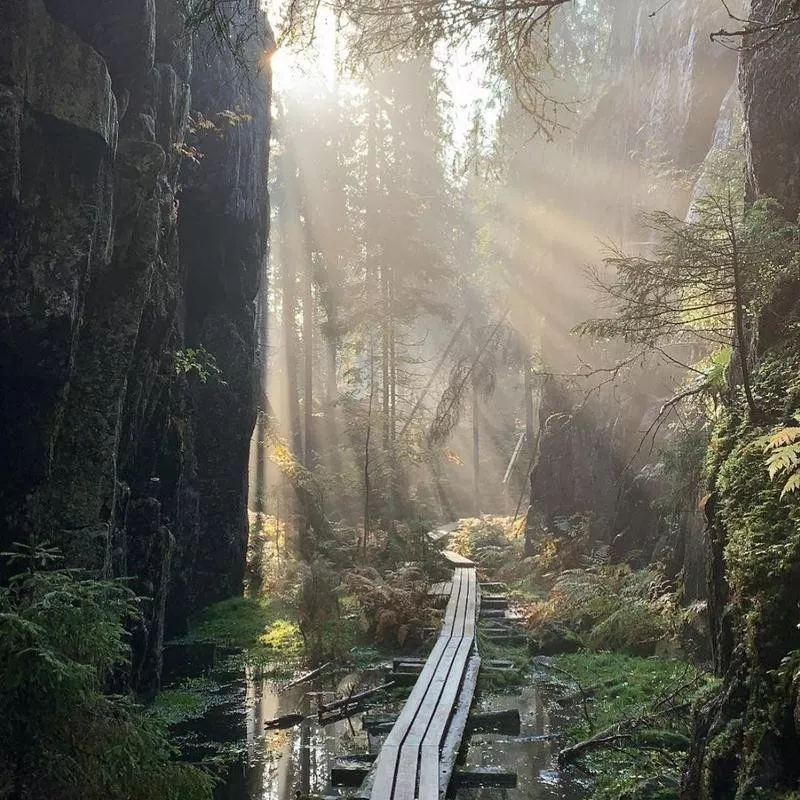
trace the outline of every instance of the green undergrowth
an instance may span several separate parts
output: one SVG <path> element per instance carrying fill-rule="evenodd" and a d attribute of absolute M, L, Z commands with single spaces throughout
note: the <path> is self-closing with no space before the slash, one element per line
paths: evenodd
<path fill-rule="evenodd" d="M 304 644 L 295 612 L 284 603 L 268 598 L 234 597 L 205 608 L 190 620 L 189 632 L 181 641 L 185 643 L 199 642 L 212 643 L 232 651 L 222 665 L 227 669 L 245 666 L 253 667 L 266 677 L 278 677 L 289 674 L 300 667 Z"/>
<path fill-rule="evenodd" d="M 582 652 L 556 656 L 548 673 L 560 695 L 559 704 L 571 708 L 578 720 L 567 732 L 567 747 L 594 737 L 604 740 L 598 746 L 587 748 L 574 762 L 593 775 L 596 781 L 595 800 L 670 800 L 677 798 L 680 778 L 690 743 L 692 706 L 714 683 L 708 674 L 685 661 L 653 657 L 646 658 L 611 652 Z"/>
<path fill-rule="evenodd" d="M 205 641 L 219 644 L 245 648 L 254 646 L 259 638 L 270 624 L 280 619 L 281 609 L 268 600 L 243 597 L 234 597 L 214 604 L 202 610 L 190 620 L 189 632 L 183 641 Z"/>
<path fill-rule="evenodd" d="M 14 552 L 0 554 L 0 565 L 13 573 L 5 586 L 0 586 L 0 797 L 79 800 L 211 800 L 214 779 L 204 770 L 178 759 L 159 722 L 145 715 L 132 697 L 109 694 L 106 690 L 114 675 L 124 674 L 130 667 L 132 656 L 125 628 L 142 616 L 140 602 L 123 581 L 100 580 L 81 570 L 61 566 L 64 557 L 56 547 L 34 544 L 16 544 Z"/>
<path fill-rule="evenodd" d="M 187 720 L 200 718 L 212 706 L 220 702 L 218 694 L 220 685 L 209 677 L 184 678 L 177 686 L 162 690 L 155 697 L 148 710 L 150 715 L 165 725 L 172 726 Z"/>

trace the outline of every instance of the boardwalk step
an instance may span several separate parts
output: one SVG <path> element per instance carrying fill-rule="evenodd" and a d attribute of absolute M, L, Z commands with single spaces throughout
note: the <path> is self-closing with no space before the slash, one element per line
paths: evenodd
<path fill-rule="evenodd" d="M 465 557 L 460 554 L 450 550 L 443 550 L 441 552 L 445 559 L 449 562 L 452 567 L 459 568 L 468 568 L 475 567 L 476 563 L 470 559 Z"/>
<path fill-rule="evenodd" d="M 414 672 L 419 673 L 423 668 L 425 661 L 424 659 L 414 658 L 398 658 L 393 660 L 393 672 Z M 510 668 L 514 666 L 513 662 L 506 660 L 494 659 L 482 662 L 485 667 L 496 668 Z"/>
<path fill-rule="evenodd" d="M 517 773 L 499 768 L 483 767 L 455 769 L 452 778 L 452 785 L 456 788 L 515 788 L 518 782 Z M 350 761 L 341 762 L 338 758 L 331 771 L 331 783 L 333 787 L 350 788 L 360 786 L 370 771 L 373 762 L 366 760 L 362 762 Z M 356 797 L 366 797 L 361 792 Z"/>
<path fill-rule="evenodd" d="M 506 618 L 506 610 L 499 608 L 481 608 L 479 615 L 481 619 L 496 618 Z"/>
<path fill-rule="evenodd" d="M 489 641 L 496 644 L 505 644 L 511 646 L 516 646 L 525 644 L 529 641 L 527 636 L 522 633 L 509 632 L 511 633 L 489 633 L 486 638 Z"/>
<path fill-rule="evenodd" d="M 517 773 L 498 768 L 486 767 L 476 767 L 467 769 L 458 769 L 454 772 L 453 781 L 456 788 L 473 788 L 477 787 L 496 788 L 516 788 L 518 780 Z"/>
<path fill-rule="evenodd" d="M 472 733 L 487 733 L 496 732 L 514 736 L 519 735 L 521 722 L 518 708 L 499 711 L 475 713 L 469 715 L 466 724 L 466 731 Z M 388 732 L 396 721 L 397 715 L 363 715 L 362 720 L 362 727 L 372 734 L 383 734 Z"/>

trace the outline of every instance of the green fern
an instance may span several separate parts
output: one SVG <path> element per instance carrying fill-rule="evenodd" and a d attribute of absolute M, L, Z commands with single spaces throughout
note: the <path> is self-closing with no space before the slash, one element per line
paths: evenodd
<path fill-rule="evenodd" d="M 766 466 L 771 480 L 783 475 L 786 479 L 780 495 L 781 499 L 786 495 L 800 489 L 800 426 L 795 425 L 782 428 L 777 431 L 758 438 L 755 443 L 767 452 Z"/>

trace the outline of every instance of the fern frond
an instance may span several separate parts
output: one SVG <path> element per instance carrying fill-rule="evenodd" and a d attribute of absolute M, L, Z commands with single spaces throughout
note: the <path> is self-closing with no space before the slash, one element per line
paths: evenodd
<path fill-rule="evenodd" d="M 788 445 L 800 439 L 800 427 L 785 427 L 769 437 L 770 448 L 773 449 L 781 446 Z"/>
<path fill-rule="evenodd" d="M 800 470 L 791 475 L 785 484 L 781 492 L 780 498 L 782 499 L 787 494 L 791 493 L 800 489 Z"/>
<path fill-rule="evenodd" d="M 795 443 L 776 448 L 769 456 L 766 463 L 770 478 L 774 478 L 778 474 L 785 471 L 794 471 L 800 461 L 800 441 Z"/>

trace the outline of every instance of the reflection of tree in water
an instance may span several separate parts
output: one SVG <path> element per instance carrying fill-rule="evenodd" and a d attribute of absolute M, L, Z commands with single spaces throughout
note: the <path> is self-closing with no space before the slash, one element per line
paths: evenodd
<path fill-rule="evenodd" d="M 343 676 L 330 676 L 311 683 L 283 690 L 251 674 L 247 674 L 247 765 L 238 783 L 229 782 L 219 797 L 225 800 L 296 800 L 297 796 L 313 796 L 322 792 L 329 786 L 330 772 L 334 758 L 339 755 L 365 752 L 369 744 L 358 717 L 321 727 L 316 720 L 317 698 L 327 701 L 335 697 L 342 697 L 374 681 L 380 681 L 381 676 L 373 673 L 351 673 Z M 305 720 L 294 728 L 264 731 L 264 721 L 292 713 L 302 714 Z"/>
<path fill-rule="evenodd" d="M 308 694 L 303 695 L 302 712 L 306 717 L 300 728 L 300 791 L 302 795 L 308 795 L 310 791 L 311 763 L 311 722 L 308 718 L 310 710 L 310 698 Z"/>

